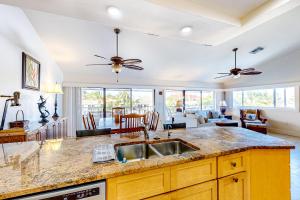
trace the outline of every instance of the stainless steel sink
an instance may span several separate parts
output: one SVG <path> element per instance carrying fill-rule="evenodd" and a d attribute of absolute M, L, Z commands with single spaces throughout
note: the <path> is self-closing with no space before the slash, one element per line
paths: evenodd
<path fill-rule="evenodd" d="M 152 147 L 158 151 L 161 154 L 165 156 L 170 155 L 177 154 L 181 154 L 183 153 L 197 151 L 194 148 L 187 145 L 180 141 L 171 141 L 169 142 L 164 142 L 152 144 Z"/>
<path fill-rule="evenodd" d="M 134 144 L 130 144 L 126 145 L 127 144 L 117 145 L 115 148 L 117 160 L 120 162 L 130 162 L 137 161 L 154 158 L 161 157 L 169 155 L 180 154 L 195 151 L 199 149 L 197 149 L 192 147 L 180 141 L 176 140 L 172 141 L 164 141 L 151 144 L 143 143 Z"/>
<path fill-rule="evenodd" d="M 118 146 L 115 147 L 117 160 L 120 162 L 126 162 L 139 161 L 141 160 L 153 158 L 161 156 L 162 155 L 160 155 L 151 148 L 149 144 L 143 143 L 139 143 L 141 144 L 134 144 Z"/>

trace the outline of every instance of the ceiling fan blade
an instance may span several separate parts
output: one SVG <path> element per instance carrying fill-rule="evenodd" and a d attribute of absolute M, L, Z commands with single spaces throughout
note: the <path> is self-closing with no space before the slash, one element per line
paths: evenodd
<path fill-rule="evenodd" d="M 109 64 L 88 64 L 84 66 L 108 66 L 113 64 L 111 63 L 107 63 Z"/>
<path fill-rule="evenodd" d="M 135 65 L 124 65 L 122 66 L 129 69 L 138 70 L 142 70 L 145 68 Z"/>
<path fill-rule="evenodd" d="M 93 56 L 98 57 L 106 60 L 108 59 L 104 57 L 96 54 Z"/>
<path fill-rule="evenodd" d="M 227 77 L 231 76 L 231 74 L 227 74 L 227 75 L 216 77 L 213 79 L 218 79 Z"/>
<path fill-rule="evenodd" d="M 255 71 L 255 68 L 247 68 L 245 69 L 240 70 L 243 72 L 254 71 Z"/>
<path fill-rule="evenodd" d="M 248 72 L 242 72 L 239 74 L 244 75 L 257 75 L 263 73 L 259 71 L 250 71 Z"/>
<path fill-rule="evenodd" d="M 122 61 L 124 64 L 137 64 L 142 62 L 142 60 L 138 59 L 126 59 Z"/>
<path fill-rule="evenodd" d="M 218 73 L 216 74 L 225 75 L 230 75 L 232 73 Z"/>

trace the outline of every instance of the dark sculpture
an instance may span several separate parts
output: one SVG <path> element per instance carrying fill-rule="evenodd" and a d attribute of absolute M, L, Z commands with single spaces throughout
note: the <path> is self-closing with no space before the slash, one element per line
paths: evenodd
<path fill-rule="evenodd" d="M 46 123 L 50 121 L 48 120 L 47 119 L 47 118 L 50 114 L 45 105 L 46 103 L 46 98 L 45 100 L 43 96 L 40 96 L 40 102 L 38 104 L 38 108 L 41 115 L 40 114 L 41 120 L 40 119 L 39 123 Z"/>

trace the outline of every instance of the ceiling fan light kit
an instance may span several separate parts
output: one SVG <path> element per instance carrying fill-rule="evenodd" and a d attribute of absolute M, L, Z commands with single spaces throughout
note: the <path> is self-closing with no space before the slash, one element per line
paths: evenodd
<path fill-rule="evenodd" d="M 256 69 L 254 68 L 249 68 L 243 69 L 237 68 L 237 54 L 238 48 L 234 48 L 232 51 L 234 52 L 235 58 L 235 67 L 232 69 L 231 69 L 229 73 L 217 73 L 222 76 L 215 77 L 215 79 L 225 78 L 226 77 L 230 77 L 230 76 L 235 79 L 240 78 L 241 75 L 257 75 L 263 73 L 259 71 L 254 70 Z"/>
<path fill-rule="evenodd" d="M 136 65 L 142 63 L 142 60 L 138 59 L 123 59 L 123 58 L 119 56 L 119 43 L 118 39 L 119 33 L 122 31 L 118 28 L 115 28 L 114 31 L 116 35 L 116 56 L 111 57 L 110 61 L 111 61 L 110 63 L 102 64 L 89 64 L 85 66 L 111 66 L 113 72 L 117 74 L 117 83 L 118 81 L 118 74 L 122 71 L 123 67 L 128 69 L 137 70 L 143 70 L 144 68 L 140 66 Z M 103 59 L 108 60 L 108 59 L 102 56 L 96 54 L 96 55 L 93 56 Z"/>

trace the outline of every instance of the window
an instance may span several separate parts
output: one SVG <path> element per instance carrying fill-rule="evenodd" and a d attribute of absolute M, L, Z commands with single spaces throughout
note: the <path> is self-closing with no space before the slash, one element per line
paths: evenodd
<path fill-rule="evenodd" d="M 273 107 L 274 105 L 274 100 L 273 102 L 274 96 L 273 89 L 263 89 L 259 90 L 254 90 L 244 91 L 244 106 L 248 106 L 269 107 Z"/>
<path fill-rule="evenodd" d="M 275 100 L 276 107 L 280 108 L 284 108 L 285 106 L 285 88 L 277 88 L 275 89 L 276 95 L 275 93 L 276 97 L 276 102 Z"/>
<path fill-rule="evenodd" d="M 185 91 L 185 109 L 188 110 L 201 110 L 201 91 Z"/>
<path fill-rule="evenodd" d="M 288 88 L 284 88 L 262 89 L 253 90 L 241 91 L 234 91 L 233 94 L 233 103 L 234 107 L 246 106 L 253 107 L 266 107 L 287 108 L 295 108 L 295 87 L 289 87 Z"/>
<path fill-rule="evenodd" d="M 98 120 L 103 117 L 103 108 L 104 104 L 103 97 L 103 88 L 82 88 L 81 92 L 81 96 L 82 106 L 81 105 L 82 114 L 85 115 L 89 112 L 93 113 L 95 120 L 99 121 Z"/>
<path fill-rule="evenodd" d="M 199 91 L 186 90 L 182 91 L 170 90 L 166 90 L 165 93 L 165 103 L 168 108 L 169 114 L 175 113 L 178 106 L 178 102 L 182 104 L 183 105 L 179 107 L 185 108 L 185 110 L 195 111 L 198 110 L 211 110 L 215 108 L 215 100 L 214 91 L 205 91 L 197 90 Z"/>
<path fill-rule="evenodd" d="M 133 89 L 132 92 L 132 112 L 134 113 L 138 113 L 142 114 L 147 112 L 148 111 L 152 111 L 154 107 L 154 99 L 153 90 L 151 89 Z"/>
<path fill-rule="evenodd" d="M 106 117 L 112 117 L 112 108 L 115 107 L 125 107 L 125 112 L 127 113 L 131 113 L 131 94 L 130 89 L 106 89 Z"/>
<path fill-rule="evenodd" d="M 168 112 L 173 113 L 177 112 L 176 111 L 176 104 L 182 102 L 183 102 L 183 91 L 170 90 L 166 90 L 165 93 L 165 101 L 166 105 L 168 108 Z"/>
<path fill-rule="evenodd" d="M 285 94 L 286 100 L 286 107 L 291 108 L 295 108 L 295 101 L 296 103 L 295 94 L 295 88 L 293 87 L 288 87 L 290 88 L 286 88 L 286 96 Z"/>
<path fill-rule="evenodd" d="M 214 92 L 212 91 L 202 91 L 202 110 L 211 110 L 215 108 L 214 97 Z"/>

